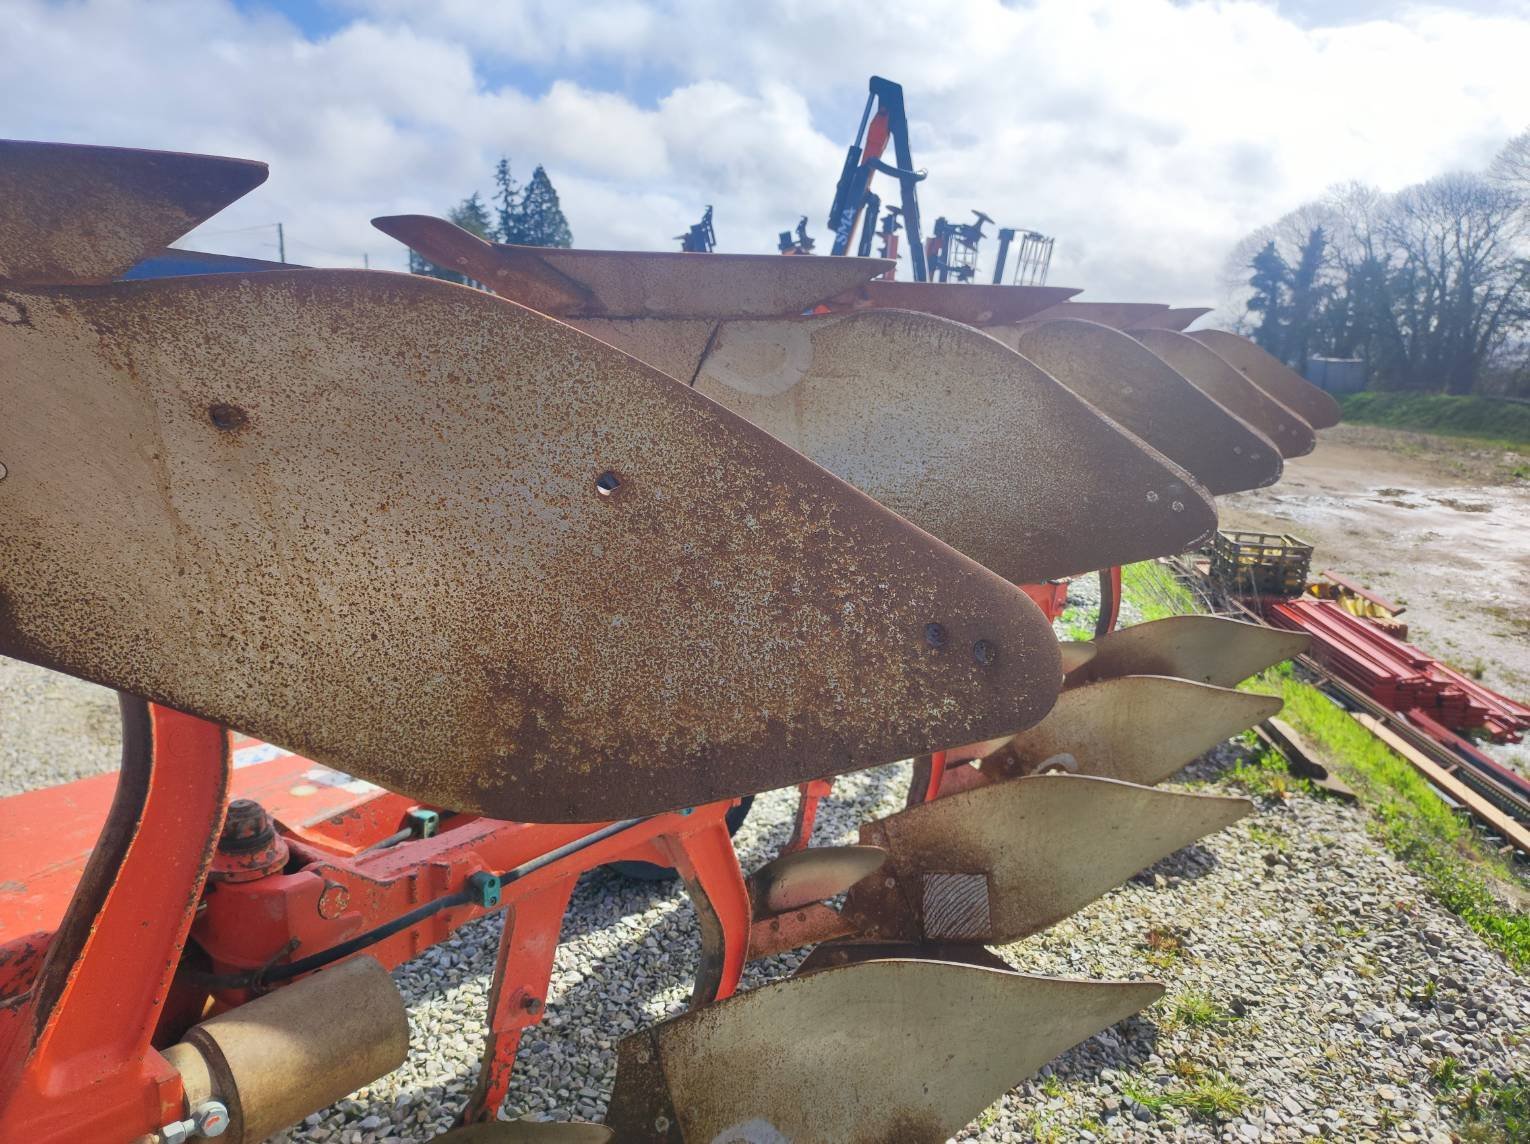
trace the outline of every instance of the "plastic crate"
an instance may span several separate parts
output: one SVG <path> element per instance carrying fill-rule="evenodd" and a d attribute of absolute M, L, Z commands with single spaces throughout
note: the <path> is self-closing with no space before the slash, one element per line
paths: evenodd
<path fill-rule="evenodd" d="M 1290 598 L 1302 593 L 1308 580 L 1313 546 L 1290 534 L 1270 534 L 1248 531 L 1217 531 L 1210 552 L 1210 577 L 1226 590 L 1234 594 Z"/>

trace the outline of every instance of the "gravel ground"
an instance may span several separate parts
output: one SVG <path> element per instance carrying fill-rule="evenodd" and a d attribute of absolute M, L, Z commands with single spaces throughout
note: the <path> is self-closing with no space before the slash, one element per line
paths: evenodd
<path fill-rule="evenodd" d="M 1357 807 L 1299 795 L 1261 805 L 1249 819 L 1170 858 L 1051 930 L 1002 951 L 1018 969 L 1072 976 L 1157 977 L 1170 991 L 1157 1006 L 1074 1049 L 1012 1091 L 963 1134 L 962 1140 L 1449 1140 L 1456 1128 L 1430 1088 L 1430 1067 L 1451 1056 L 1468 1075 L 1485 1069 L 1502 1078 L 1530 1070 L 1530 996 L 1523 979 L 1426 894 L 1405 866 L 1372 845 Z M 524 1037 L 507 1116 L 600 1118 L 613 1081 L 616 1039 L 638 1027 L 683 1011 L 698 951 L 693 912 L 680 889 L 635 883 L 600 870 L 582 880 L 565 921 L 546 1019 Z M 475 924 L 395 973 L 409 1005 L 414 1051 L 409 1064 L 277 1140 L 363 1144 L 425 1140 L 446 1125 L 473 1082 L 497 925 Z M 108 692 L 0 659 L 0 791 L 14 791 L 108 769 L 115 764 L 114 706 Z M 820 816 L 815 842 L 852 842 L 858 822 L 900 807 L 908 768 L 898 764 L 844 779 Z M 746 869 L 763 862 L 786 837 L 791 795 L 762 795 L 737 840 Z M 1222 1116 L 1159 1104 L 1214 1080 L 1248 1109 Z M 1233 754 L 1225 747 L 1177 777 L 1186 783 L 1214 782 Z M 789 973 L 800 958 L 793 954 L 750 966 L 746 988 Z"/>

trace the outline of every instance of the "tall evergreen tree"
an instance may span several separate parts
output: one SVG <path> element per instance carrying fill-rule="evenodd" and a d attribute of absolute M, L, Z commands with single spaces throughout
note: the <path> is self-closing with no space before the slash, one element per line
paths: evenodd
<path fill-rule="evenodd" d="M 1321 317 L 1332 289 L 1319 280 L 1327 261 L 1327 236 L 1322 226 L 1312 228 L 1300 249 L 1296 267 L 1291 271 L 1288 312 L 1284 315 L 1281 358 L 1299 371 L 1304 370 L 1309 352 L 1322 347 Z"/>
<path fill-rule="evenodd" d="M 503 156 L 496 167 L 494 176 L 495 190 L 493 198 L 496 220 L 493 237 L 499 242 L 514 244 L 522 243 L 521 230 L 521 187 L 513 181 L 509 159 Z"/>
<path fill-rule="evenodd" d="M 560 207 L 558 195 L 543 166 L 538 165 L 523 193 L 520 204 L 520 241 L 527 245 L 568 248 L 572 246 L 572 232 Z"/>
<path fill-rule="evenodd" d="M 1261 315 L 1252 337 L 1259 346 L 1276 357 L 1282 356 L 1282 339 L 1281 316 L 1290 274 L 1289 267 L 1278 251 L 1274 241 L 1270 240 L 1253 258 L 1250 264 L 1253 273 L 1248 281 L 1254 292 L 1246 304 L 1249 311 Z"/>

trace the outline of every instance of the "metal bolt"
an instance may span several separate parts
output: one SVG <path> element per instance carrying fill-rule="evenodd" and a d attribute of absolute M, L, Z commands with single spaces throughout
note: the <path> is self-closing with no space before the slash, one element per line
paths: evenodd
<path fill-rule="evenodd" d="M 248 421 L 248 415 L 243 409 L 236 405 L 225 403 L 215 403 L 208 408 L 208 415 L 213 425 L 220 430 L 235 430 L 243 427 Z"/>
<path fill-rule="evenodd" d="M 542 1000 L 533 996 L 527 996 L 522 999 L 521 1006 L 524 1010 L 533 1015 L 539 1014 L 543 1008 L 543 1004 Z"/>
<path fill-rule="evenodd" d="M 274 834 L 274 829 L 271 819 L 262 806 L 254 800 L 241 798 L 230 801 L 219 843 L 219 849 L 225 852 L 241 852 L 257 849 L 269 844 Z"/>
<path fill-rule="evenodd" d="M 997 655 L 997 648 L 992 642 L 985 640 L 978 640 L 973 645 L 972 650 L 975 661 L 981 665 L 989 665 L 994 661 Z"/>
<path fill-rule="evenodd" d="M 227 1130 L 230 1120 L 228 1110 L 221 1101 L 209 1100 L 197 1106 L 188 1119 L 172 1122 L 159 1129 L 160 1144 L 182 1144 L 194 1138 L 211 1138 L 223 1135 Z"/>
<path fill-rule="evenodd" d="M 209 1138 L 220 1136 L 227 1130 L 230 1120 L 228 1111 L 224 1103 L 214 1100 L 208 1100 L 197 1107 L 192 1118 L 198 1135 Z"/>
<path fill-rule="evenodd" d="M 670 1124 L 669 1120 L 665 1115 L 661 1115 L 655 1118 L 654 1124 L 655 1130 L 662 1133 L 668 1131 Z"/>
<path fill-rule="evenodd" d="M 1146 495 L 1146 500 L 1150 503 L 1156 503 L 1160 499 L 1157 491 L 1149 490 Z"/>
<path fill-rule="evenodd" d="M 943 625 L 933 622 L 926 624 L 924 633 L 926 641 L 931 647 L 938 648 L 944 646 L 948 638 L 946 630 Z"/>

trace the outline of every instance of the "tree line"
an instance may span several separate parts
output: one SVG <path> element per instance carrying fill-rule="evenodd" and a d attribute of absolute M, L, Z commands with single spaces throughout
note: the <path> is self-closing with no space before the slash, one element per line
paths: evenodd
<path fill-rule="evenodd" d="M 1530 392 L 1530 130 L 1511 140 L 1486 171 L 1448 173 L 1391 194 L 1357 183 L 1339 186 L 1243 239 L 1229 257 L 1226 274 L 1240 329 L 1265 349 L 1300 371 L 1311 356 L 1362 358 L 1371 388 L 1449 392 Z"/>
<path fill-rule="evenodd" d="M 510 244 L 570 248 L 573 241 L 571 229 L 561 209 L 558 195 L 543 165 L 536 166 L 529 182 L 522 186 L 513 179 L 509 160 L 504 156 L 497 165 L 494 174 L 494 192 L 487 204 L 476 190 L 447 213 L 451 222 L 487 240 Z M 410 250 L 409 272 L 466 284 L 467 279 L 458 272 L 437 266 Z"/>

